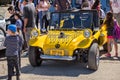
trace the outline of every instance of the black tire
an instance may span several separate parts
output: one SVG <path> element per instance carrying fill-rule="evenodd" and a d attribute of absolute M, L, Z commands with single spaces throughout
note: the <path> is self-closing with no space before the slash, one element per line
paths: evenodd
<path fill-rule="evenodd" d="M 42 59 L 40 57 L 40 51 L 39 53 L 38 48 L 34 47 L 29 46 L 31 47 L 29 47 L 28 56 L 30 64 L 34 67 L 39 66 L 40 66 L 42 62 Z"/>
<path fill-rule="evenodd" d="M 0 27 L 0 31 L 2 31 L 2 33 L 5 37 L 6 35 L 6 34 L 4 30 Z"/>
<path fill-rule="evenodd" d="M 88 54 L 88 68 L 93 70 L 97 70 L 99 65 L 99 51 L 98 44 L 97 43 L 93 43 L 90 48 Z"/>
<path fill-rule="evenodd" d="M 107 44 L 106 42 L 103 46 L 103 50 L 106 52 L 108 52 L 107 45 Z M 110 49 L 110 53 L 112 50 L 112 42 L 110 45 L 111 46 Z"/>

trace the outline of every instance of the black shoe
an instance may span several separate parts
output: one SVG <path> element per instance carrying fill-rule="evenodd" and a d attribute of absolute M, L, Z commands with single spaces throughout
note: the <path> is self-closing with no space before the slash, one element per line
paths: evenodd
<path fill-rule="evenodd" d="M 8 79 L 6 80 L 12 80 L 12 76 L 8 76 Z"/>
<path fill-rule="evenodd" d="M 16 76 L 16 80 L 20 80 L 20 76 Z"/>
<path fill-rule="evenodd" d="M 16 76 L 16 72 L 14 70 L 12 76 Z"/>

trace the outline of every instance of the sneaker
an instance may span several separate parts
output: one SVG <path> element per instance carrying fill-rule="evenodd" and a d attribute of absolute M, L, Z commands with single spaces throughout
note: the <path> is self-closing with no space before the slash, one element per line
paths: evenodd
<path fill-rule="evenodd" d="M 107 57 L 111 57 L 111 55 L 112 54 L 108 53 L 104 55 Z"/>

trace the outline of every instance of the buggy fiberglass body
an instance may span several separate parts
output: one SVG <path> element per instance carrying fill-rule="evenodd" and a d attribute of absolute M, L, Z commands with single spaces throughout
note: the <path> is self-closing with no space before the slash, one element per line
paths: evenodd
<path fill-rule="evenodd" d="M 31 38 L 29 42 L 30 47 L 29 50 L 29 61 L 32 66 L 37 66 L 41 65 L 42 61 L 45 60 L 57 60 L 76 61 L 83 62 L 87 63 L 88 68 L 93 70 L 97 70 L 99 65 L 99 48 L 100 46 L 104 46 L 104 49 L 106 49 L 107 35 L 107 33 L 104 27 L 104 25 L 100 30 L 99 19 L 98 14 L 96 10 L 73 10 L 71 11 L 56 12 L 52 13 L 51 14 L 50 29 L 47 34 L 40 34 L 40 30 L 38 29 L 33 29 L 31 32 Z"/>

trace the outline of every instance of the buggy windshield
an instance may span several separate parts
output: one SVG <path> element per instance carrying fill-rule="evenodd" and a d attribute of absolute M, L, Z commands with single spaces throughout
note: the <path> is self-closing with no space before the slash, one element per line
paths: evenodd
<path fill-rule="evenodd" d="M 87 28 L 91 28 L 93 24 L 93 12 L 85 11 L 77 11 L 73 12 L 55 12 L 51 14 L 51 22 L 50 27 L 55 29 L 64 28 L 71 29 L 75 29 L 78 28 L 76 29 Z"/>

